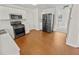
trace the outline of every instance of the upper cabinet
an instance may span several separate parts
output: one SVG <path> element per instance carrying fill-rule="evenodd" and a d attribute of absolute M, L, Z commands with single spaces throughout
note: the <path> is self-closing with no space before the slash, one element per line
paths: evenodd
<path fill-rule="evenodd" d="M 0 20 L 5 19 L 9 19 L 9 17 L 8 12 L 9 12 L 8 8 L 7 8 L 0 6 Z"/>
<path fill-rule="evenodd" d="M 54 14 L 55 12 L 55 8 L 48 8 L 50 9 L 46 9 L 42 10 L 42 14 L 46 14 L 50 13 Z"/>
<path fill-rule="evenodd" d="M 21 15 L 22 15 L 22 19 L 26 19 L 25 14 L 27 13 L 25 11 L 21 9 L 13 8 L 8 7 L 0 6 L 0 20 L 4 20 L 3 19 L 5 20 L 10 19 L 10 14 Z"/>

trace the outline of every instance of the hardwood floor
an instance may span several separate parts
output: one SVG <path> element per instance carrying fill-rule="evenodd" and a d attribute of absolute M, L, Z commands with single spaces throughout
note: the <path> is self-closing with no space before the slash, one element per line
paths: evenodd
<path fill-rule="evenodd" d="M 68 55 L 66 54 L 70 55 L 75 54 L 79 54 L 79 49 L 78 48 L 74 48 L 66 45 L 65 43 L 66 39 L 64 38 L 66 38 L 66 34 L 65 33 L 55 32 L 49 33 L 35 30 L 32 30 L 30 33 L 24 36 L 17 39 L 16 38 L 16 42 L 20 48 L 21 49 L 20 54 L 23 55 Z"/>

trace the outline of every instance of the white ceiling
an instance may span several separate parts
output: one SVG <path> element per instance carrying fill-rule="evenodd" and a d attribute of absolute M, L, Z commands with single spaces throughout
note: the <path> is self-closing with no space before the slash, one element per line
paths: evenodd
<path fill-rule="evenodd" d="M 7 6 L 7 7 L 15 7 L 15 8 L 40 8 L 40 9 L 48 9 L 48 8 L 62 7 L 65 6 L 65 4 L 37 4 L 37 5 L 33 5 L 33 4 L 2 4 L 3 6 Z M 1 5 L 1 4 L 0 4 Z"/>
<path fill-rule="evenodd" d="M 25 8 L 34 8 L 37 7 L 32 5 L 32 4 L 14 4 L 17 6 Z"/>
<path fill-rule="evenodd" d="M 35 5 L 31 4 L 16 4 L 14 5 L 26 8 L 38 8 L 45 9 L 50 8 L 61 7 L 65 5 L 63 4 L 39 4 Z"/>

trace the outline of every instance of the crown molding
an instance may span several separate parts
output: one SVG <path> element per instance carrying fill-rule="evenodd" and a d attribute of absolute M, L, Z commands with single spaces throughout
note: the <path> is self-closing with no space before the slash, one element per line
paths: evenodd
<path fill-rule="evenodd" d="M 30 8 L 21 7 L 14 4 L 0 4 L 0 6 L 6 7 L 19 9 L 23 10 L 30 9 Z"/>

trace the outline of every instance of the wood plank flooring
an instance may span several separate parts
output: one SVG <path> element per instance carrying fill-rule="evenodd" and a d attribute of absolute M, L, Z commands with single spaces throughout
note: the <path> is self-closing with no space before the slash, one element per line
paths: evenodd
<path fill-rule="evenodd" d="M 30 33 L 24 36 L 17 39 L 16 40 L 17 45 L 19 46 L 21 50 L 20 53 L 22 55 L 66 55 L 69 54 L 67 55 L 79 54 L 79 48 L 75 48 L 68 46 L 65 44 L 66 40 L 66 34 L 65 33 L 55 32 L 49 33 L 35 30 L 32 30 Z"/>

